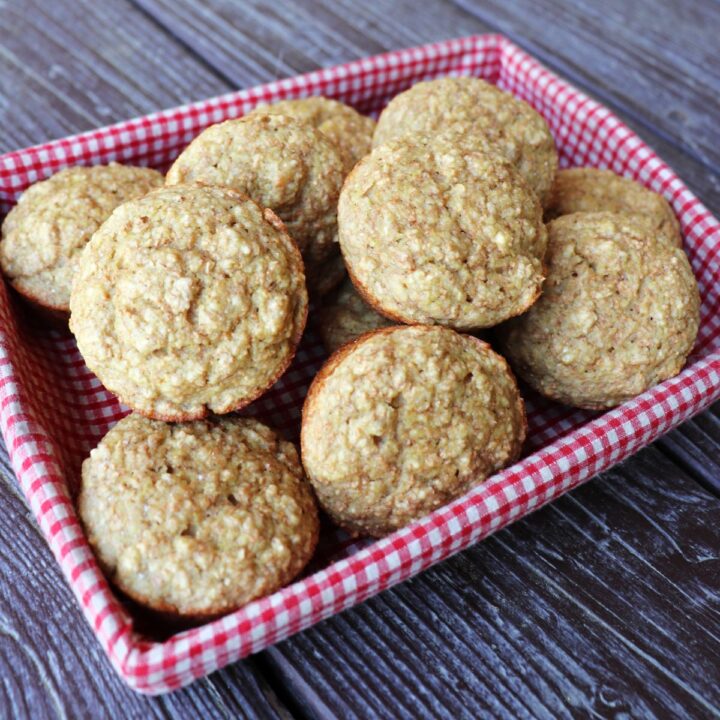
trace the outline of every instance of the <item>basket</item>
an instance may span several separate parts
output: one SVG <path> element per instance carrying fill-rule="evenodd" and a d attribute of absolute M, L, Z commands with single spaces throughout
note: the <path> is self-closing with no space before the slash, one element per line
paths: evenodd
<path fill-rule="evenodd" d="M 391 97 L 416 82 L 450 74 L 482 77 L 528 102 L 546 118 L 559 148 L 562 165 L 606 166 L 666 196 L 680 219 L 686 250 L 699 283 L 702 300 L 700 334 L 687 366 L 680 374 L 604 415 L 571 410 L 528 395 L 529 439 L 524 458 L 454 502 L 380 541 L 354 541 L 331 527 L 324 530 L 318 555 L 302 579 L 219 620 L 157 640 L 142 634 L 136 617 L 114 594 L 97 566 L 72 506 L 81 463 L 109 428 L 127 412 L 86 368 L 68 331 L 52 330 L 29 317 L 3 283 L 0 289 L 0 425 L 18 481 L 95 634 L 121 676 L 134 689 L 151 695 L 170 691 L 299 631 L 413 575 L 531 512 L 633 453 L 720 397 L 720 225 L 662 160 L 610 112 L 557 77 L 501 35 L 481 35 L 388 53 L 196 103 L 0 156 L 0 210 L 6 212 L 28 185 L 68 166 L 120 161 L 165 169 L 186 144 L 207 125 L 244 114 L 261 102 L 320 94 L 346 101 L 366 113 L 377 113 Z M 325 356 L 311 327 L 290 370 L 269 393 L 247 410 L 296 438 L 302 401 L 310 381 Z"/>

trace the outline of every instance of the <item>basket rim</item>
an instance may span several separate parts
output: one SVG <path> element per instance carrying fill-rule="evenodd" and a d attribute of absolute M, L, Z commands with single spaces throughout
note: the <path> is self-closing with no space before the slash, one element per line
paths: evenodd
<path fill-rule="evenodd" d="M 155 643 L 140 636 L 99 571 L 80 528 L 47 432 L 30 414 L 23 398 L 27 394 L 15 371 L 7 299 L 0 301 L 0 426 L 15 472 L 31 507 L 92 628 L 120 675 L 136 690 L 150 694 L 166 692 L 265 647 L 404 580 L 524 516 L 628 456 L 720 397 L 720 335 L 711 337 L 705 349 L 681 373 L 628 402 L 597 417 L 487 480 L 459 499 L 408 526 L 268 596 L 259 599 L 222 618 Z M 683 230 L 720 247 L 720 224 L 651 149 L 606 108 L 575 89 L 501 34 L 469 36 L 386 53 L 165 110 L 0 155 L 0 207 L 9 205 L 21 186 L 13 180 L 21 170 L 29 179 L 52 160 L 74 164 L 98 153 L 115 154 L 122 161 L 126 146 L 122 136 L 145 132 L 149 146 L 159 134 L 179 131 L 183 117 L 202 116 L 189 132 L 223 112 L 291 92 L 311 94 L 325 83 L 363 78 L 371 66 L 387 70 L 405 62 L 431 62 L 450 53 L 475 55 L 484 53 L 533 79 L 541 91 L 575 104 L 578 113 L 591 118 L 627 149 L 627 166 L 671 200 L 684 220 Z"/>

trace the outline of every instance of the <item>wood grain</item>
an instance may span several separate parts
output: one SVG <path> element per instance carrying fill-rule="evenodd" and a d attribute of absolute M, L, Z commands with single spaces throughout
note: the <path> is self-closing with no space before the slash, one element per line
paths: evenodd
<path fill-rule="evenodd" d="M 686 423 L 679 428 L 662 439 L 662 448 L 678 463 L 692 472 L 693 476 L 705 486 L 707 490 L 720 497 L 720 450 L 718 446 L 720 437 L 720 403 L 698 417 L 692 423 Z"/>
<path fill-rule="evenodd" d="M 82 131 L 174 105 L 227 91 L 230 86 L 199 59 L 177 44 L 168 33 L 125 0 L 98 3 L 87 0 L 48 2 L 40 0 L 4 0 L 0 6 L 3 30 L 0 53 L 0 153 L 67 134 Z"/>
<path fill-rule="evenodd" d="M 720 531 L 714 519 L 720 511 L 720 500 L 712 499 L 658 451 L 651 448 L 621 467 L 456 557 L 351 611 L 332 618 L 266 652 L 275 674 L 314 717 L 387 718 L 476 717 L 549 718 L 584 717 L 714 717 L 720 715 Z"/>
<path fill-rule="evenodd" d="M 628 3 L 624 0 L 608 0 L 600 4 L 589 2 L 568 3 L 561 0 L 533 0 L 531 13 L 529 2 L 506 3 L 501 0 L 454 0 L 455 5 L 512 38 L 521 39 L 524 46 L 572 81 L 592 85 L 594 95 L 603 102 L 609 101 L 635 122 L 655 132 L 716 172 L 720 169 L 720 131 L 712 109 L 717 107 L 717 90 L 720 73 L 720 58 L 715 50 L 717 30 L 720 25 L 720 5 L 703 0 L 669 1 Z"/>
<path fill-rule="evenodd" d="M 121 684 L 96 643 L 8 473 L 0 467 L 0 534 L 12 540 L 0 545 L 0 714 L 15 717 L 529 717 L 712 717 L 717 715 L 718 620 L 717 501 L 656 449 L 649 450 L 579 491 L 420 577 L 289 640 L 254 659 L 237 664 L 176 694 L 156 699 L 139 698 Z M 557 0 L 505 4 L 400 0 L 247 3 L 152 0 L 92 2 L 0 0 L 2 25 L 13 30 L 0 38 L 0 151 L 167 106 L 396 47 L 500 28 L 615 109 L 669 161 L 713 210 L 720 211 L 716 133 L 706 109 L 719 89 L 710 35 L 716 8 L 695 1 L 659 13 L 654 2 L 637 3 L 621 15 L 619 0 L 608 4 L 608 12 Z M 666 437 L 661 447 L 708 486 L 718 475 L 718 409 Z M 691 90 L 669 86 L 686 77 Z M 656 95 L 644 74 L 659 85 Z"/>
<path fill-rule="evenodd" d="M 186 43 L 190 43 L 203 60 L 239 88 L 394 48 L 476 33 L 504 31 L 530 50 L 536 50 L 545 62 L 608 104 L 667 159 L 697 191 L 705 191 L 703 198 L 718 208 L 716 194 L 720 191 L 719 162 L 709 176 L 707 165 L 689 151 L 686 131 L 676 138 L 677 127 L 665 99 L 647 92 L 640 96 L 649 113 L 640 113 L 623 102 L 626 95 L 643 90 L 630 82 L 645 71 L 639 62 L 644 46 L 637 45 L 643 37 L 640 31 L 646 15 L 656 15 L 653 3 L 637 3 L 628 32 L 635 34 L 635 43 L 623 35 L 619 41 L 607 22 L 603 27 L 601 11 L 592 9 L 559 11 L 564 3 L 559 0 L 543 0 L 555 6 L 552 12 L 540 17 L 528 0 L 507 4 L 498 2 L 498 10 L 484 15 L 478 10 L 487 4 L 424 0 L 421 13 L 413 0 L 380 0 L 360 6 L 352 0 L 318 0 L 307 6 L 288 0 L 276 0 L 271 10 L 256 2 L 239 5 L 231 0 L 210 0 L 201 4 L 188 0 L 136 0 L 137 4 Z M 566 23 L 579 16 L 594 31 L 593 56 L 578 73 L 565 57 L 566 52 L 572 56 L 574 46 L 546 17 L 562 17 Z M 706 90 L 684 107 L 685 116 L 699 116 L 692 141 L 717 148 L 715 125 L 706 109 L 716 104 L 717 77 L 710 72 Z M 673 26 L 661 17 L 653 22 L 668 34 L 674 29 L 674 47 L 681 45 L 690 51 L 698 32 L 712 32 L 687 21 Z M 655 45 L 655 64 L 666 63 L 668 78 L 680 72 L 672 63 L 682 62 L 683 54 L 672 54 L 667 42 Z M 622 71 L 611 77 L 605 70 L 606 49 L 598 50 L 597 44 L 604 44 L 620 57 L 619 64 L 626 63 Z M 403 18 L 401 23 L 388 21 L 394 17 Z M 574 37 L 572 24 L 565 34 Z M 512 9 L 512 23 L 505 18 Z M 296 43 L 302 47 L 302 52 L 295 51 Z"/>

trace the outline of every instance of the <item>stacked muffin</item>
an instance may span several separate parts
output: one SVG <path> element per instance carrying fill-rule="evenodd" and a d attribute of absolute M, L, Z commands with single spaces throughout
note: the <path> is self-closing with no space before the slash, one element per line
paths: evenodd
<path fill-rule="evenodd" d="M 89 368 L 134 411 L 112 429 L 83 465 L 79 512 L 100 564 L 118 588 L 142 604 L 175 617 L 204 618 L 229 611 L 288 582 L 302 570 L 314 552 L 319 528 L 316 499 L 331 519 L 351 532 L 385 535 L 442 506 L 518 458 L 527 432 L 523 401 L 506 360 L 475 334 L 491 327 L 501 350 L 524 381 L 546 396 L 578 407 L 603 408 L 618 404 L 681 370 L 698 328 L 698 291 L 681 245 L 677 220 L 662 197 L 603 170 L 557 170 L 557 153 L 547 124 L 529 105 L 479 79 L 447 78 L 418 84 L 393 99 L 375 123 L 341 103 L 323 98 L 285 101 L 206 129 L 178 157 L 164 180 L 153 171 L 116 165 L 68 170 L 30 188 L 4 222 L 0 261 L 12 285 L 29 300 L 55 314 L 70 312 L 70 325 Z M 310 294 L 313 318 L 331 356 L 312 383 L 303 410 L 300 462 L 296 449 L 260 423 L 230 415 L 259 397 L 286 371 L 305 328 Z"/>

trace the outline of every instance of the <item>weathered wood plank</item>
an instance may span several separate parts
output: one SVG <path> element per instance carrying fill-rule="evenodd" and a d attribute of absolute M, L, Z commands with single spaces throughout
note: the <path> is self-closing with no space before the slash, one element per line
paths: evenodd
<path fill-rule="evenodd" d="M 692 146 L 718 148 L 717 129 L 706 109 L 716 102 L 717 74 L 712 71 L 718 63 L 708 44 L 702 50 L 692 47 L 698 35 L 712 34 L 712 22 L 701 28 L 699 0 L 690 3 L 689 21 L 673 24 L 650 3 L 636 3 L 622 30 L 610 31 L 619 21 L 619 9 L 606 18 L 598 8 L 571 9 L 561 0 L 542 0 L 553 7 L 546 15 L 538 14 L 534 3 L 497 3 L 491 12 L 480 12 L 487 3 L 425 1 L 420 12 L 413 0 L 378 0 L 360 6 L 352 0 L 319 0 L 308 6 L 288 0 L 277 0 L 270 10 L 261 3 L 236 4 L 229 0 L 211 0 L 200 5 L 190 0 L 136 0 L 146 11 L 188 43 L 216 70 L 241 87 L 390 49 L 473 33 L 503 31 L 538 53 L 548 62 L 615 108 L 642 135 L 651 130 L 656 137 L 650 139 L 666 155 L 686 156 L 688 151 L 702 159 Z M 575 25 L 584 22 L 594 44 L 585 46 L 585 63 L 580 70 L 565 60 L 567 53 L 572 57 L 578 43 Z M 655 88 L 655 94 L 642 83 L 645 62 L 665 68 L 664 85 Z M 655 54 L 650 52 L 643 34 L 644 22 L 652 15 Z M 660 93 L 668 83 L 684 94 L 671 105 Z M 702 161 L 694 169 L 698 189 L 708 186 Z M 697 65 L 704 67 L 700 84 L 684 76 Z M 616 74 L 609 73 L 605 64 L 609 52 L 617 53 Z M 680 110 L 693 132 L 690 144 L 688 127 L 677 127 Z M 720 189 L 716 176 L 710 179 L 713 189 Z M 639 96 L 634 104 L 625 101 L 635 93 Z M 671 13 L 679 11 L 680 5 L 672 4 Z M 676 82 L 682 72 L 686 82 Z"/>
<path fill-rule="evenodd" d="M 720 530 L 715 521 L 720 505 L 656 450 L 650 449 L 599 479 L 445 563 L 347 613 L 334 617 L 266 652 L 270 666 L 310 713 L 327 718 L 384 717 L 391 718 L 460 717 L 566 718 L 573 717 L 711 717 L 720 715 Z"/>
<path fill-rule="evenodd" d="M 194 48 L 209 65 L 241 87 L 266 81 L 402 46 L 477 32 L 480 24 L 470 15 L 454 9 L 451 4 L 431 0 L 423 3 L 422 11 L 409 0 L 394 2 L 383 0 L 371 3 L 357 3 L 347 0 L 300 3 L 284 0 L 272 3 L 250 2 L 240 5 L 229 0 L 211 0 L 202 4 L 186 0 L 135 0 L 138 5 Z"/>
<path fill-rule="evenodd" d="M 507 3 L 500 0 L 454 0 L 455 5 L 509 36 L 517 39 L 571 80 L 591 85 L 596 96 L 603 101 L 610 101 L 626 115 L 655 131 L 662 131 L 667 139 L 717 172 L 720 167 L 720 131 L 712 111 L 717 108 L 717 91 L 720 74 L 720 58 L 715 50 L 717 30 L 720 25 L 720 5 L 699 0 L 627 3 L 623 0 L 611 0 L 599 4 L 589 1 L 570 3 L 559 0 L 538 0 Z"/>
<path fill-rule="evenodd" d="M 289 718 L 289 713 L 250 663 L 239 663 L 174 694 L 155 699 L 137 695 L 120 681 L 79 610 L 76 602 L 23 500 L 3 482 L 0 486 L 0 534 L 5 540 L 0 546 L 0 679 L 0 715 L 7 718 L 78 717 L 158 718 L 237 717 Z"/>
<path fill-rule="evenodd" d="M 674 432 L 664 437 L 661 442 L 664 450 L 677 462 L 691 471 L 696 478 L 705 485 L 707 489 L 720 497 L 720 404 L 715 404 L 711 409 L 697 417 L 693 422 L 684 424 Z"/>
<path fill-rule="evenodd" d="M 2 30 L 0 53 L 0 153 L 70 133 L 82 131 L 174 105 L 227 91 L 229 86 L 149 18 L 124 0 L 100 3 L 90 1 L 46 3 L 38 0 L 5 0 L 0 7 Z"/>

